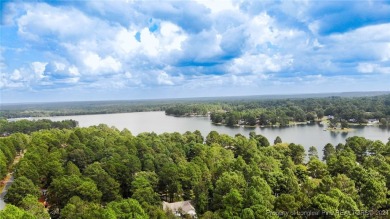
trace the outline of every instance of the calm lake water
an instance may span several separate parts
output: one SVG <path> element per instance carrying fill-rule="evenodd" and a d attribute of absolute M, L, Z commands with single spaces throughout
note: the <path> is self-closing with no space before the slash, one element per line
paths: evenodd
<path fill-rule="evenodd" d="M 154 132 L 158 134 L 166 132 L 176 132 L 183 133 L 187 131 L 191 131 L 199 130 L 205 138 L 210 131 L 215 131 L 233 136 L 238 133 L 240 133 L 248 137 L 250 132 L 253 131 L 267 137 L 271 144 L 277 136 L 280 136 L 283 142 L 295 143 L 303 145 L 306 150 L 311 146 L 316 146 L 321 157 L 323 147 L 328 143 L 335 145 L 339 143 L 345 143 L 345 139 L 352 136 L 361 136 L 373 140 L 380 140 L 386 144 L 390 135 L 390 128 L 382 128 L 375 126 L 370 126 L 356 127 L 352 132 L 336 132 L 324 131 L 326 125 L 315 124 L 309 125 L 301 125 L 279 128 L 262 128 L 230 127 L 215 125 L 210 122 L 209 118 L 205 117 L 180 117 L 166 116 L 164 112 L 140 112 L 138 113 L 105 114 L 93 115 L 72 116 L 50 117 L 47 118 L 55 121 L 59 121 L 67 119 L 72 119 L 78 121 L 80 127 L 86 127 L 103 123 L 109 126 L 113 126 L 121 130 L 126 128 L 136 135 L 143 132 Z"/>

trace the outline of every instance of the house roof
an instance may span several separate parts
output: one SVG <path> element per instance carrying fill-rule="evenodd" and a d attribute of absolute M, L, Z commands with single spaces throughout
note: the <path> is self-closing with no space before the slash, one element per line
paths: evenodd
<path fill-rule="evenodd" d="M 192 200 L 188 200 L 186 201 L 176 202 L 172 203 L 164 202 L 163 200 L 163 210 L 170 210 L 175 213 L 176 212 L 180 211 L 178 210 L 181 209 L 184 213 L 188 213 L 192 210 L 194 212 L 195 212 L 195 208 L 192 206 L 191 201 Z"/>

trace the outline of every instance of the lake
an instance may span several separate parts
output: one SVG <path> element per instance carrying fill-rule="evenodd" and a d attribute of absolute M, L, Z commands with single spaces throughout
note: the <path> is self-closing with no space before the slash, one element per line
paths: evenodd
<path fill-rule="evenodd" d="M 163 111 L 157 112 L 143 112 L 131 113 L 109 114 L 70 116 L 44 117 L 55 121 L 59 121 L 68 119 L 72 119 L 78 121 L 80 127 L 86 127 L 94 125 L 105 124 L 116 127 L 120 130 L 126 128 L 136 135 L 143 132 L 154 132 L 158 134 L 166 132 L 176 132 L 183 133 L 187 131 L 191 131 L 199 130 L 205 138 L 210 131 L 215 131 L 233 136 L 238 133 L 248 137 L 250 132 L 253 131 L 268 138 L 271 144 L 277 136 L 280 136 L 283 142 L 295 143 L 303 145 L 307 151 L 310 146 L 316 146 L 321 157 L 322 155 L 322 149 L 328 143 L 335 145 L 339 143 L 345 143 L 345 139 L 352 136 L 361 136 L 373 140 L 380 140 L 386 144 L 390 135 L 390 128 L 382 128 L 375 126 L 368 126 L 354 127 L 352 131 L 348 132 L 336 132 L 324 131 L 328 126 L 315 123 L 317 124 L 298 125 L 287 127 L 270 127 L 262 128 L 258 127 L 254 128 L 240 127 L 228 127 L 220 125 L 215 125 L 211 123 L 208 117 L 179 117 L 167 116 Z"/>

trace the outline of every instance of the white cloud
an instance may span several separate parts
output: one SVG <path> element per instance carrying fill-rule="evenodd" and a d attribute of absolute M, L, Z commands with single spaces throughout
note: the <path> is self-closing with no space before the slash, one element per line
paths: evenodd
<path fill-rule="evenodd" d="M 386 42 L 382 50 L 381 61 L 386 62 L 386 61 L 390 61 L 390 42 L 387 43 Z"/>
<path fill-rule="evenodd" d="M 150 56 L 155 56 L 158 54 L 159 50 L 159 44 L 160 44 L 159 40 L 155 35 L 155 34 L 150 32 L 148 28 L 144 28 L 140 33 L 141 41 L 141 45 L 146 54 Z"/>
<path fill-rule="evenodd" d="M 3 87 L 10 88 L 10 89 L 15 88 L 34 89 L 38 88 L 55 86 L 60 85 L 73 86 L 77 84 L 80 80 L 78 69 L 73 65 L 68 67 L 65 63 L 61 63 L 56 61 L 50 63 L 44 62 L 33 62 L 27 65 L 20 68 L 16 69 L 9 75 L 5 74 L 2 79 Z"/>
<path fill-rule="evenodd" d="M 268 56 L 264 54 L 260 54 L 256 55 L 245 54 L 245 55 L 239 58 L 234 59 L 231 66 L 229 68 L 229 72 L 236 74 L 254 74 L 259 76 L 263 78 L 267 78 L 267 74 L 272 73 L 279 72 L 283 69 L 287 68 L 293 64 L 293 58 L 289 55 L 281 55 L 277 54 L 273 56 Z"/>
<path fill-rule="evenodd" d="M 39 79 L 45 78 L 44 77 L 44 73 L 46 68 L 47 62 L 32 62 L 31 65 L 32 69 L 35 74 L 35 77 Z"/>
<path fill-rule="evenodd" d="M 96 34 L 96 31 L 100 30 L 105 27 L 104 23 L 90 18 L 78 10 L 71 7 L 65 8 L 55 7 L 42 3 L 37 3 L 35 4 L 26 5 L 26 13 L 17 19 L 18 29 L 19 33 L 29 38 L 37 40 L 41 35 L 50 35 L 55 34 L 60 37 L 67 37 L 91 34 Z"/>
<path fill-rule="evenodd" d="M 130 79 L 134 76 L 129 72 L 127 71 L 126 73 L 125 71 L 124 77 L 128 79 Z"/>
<path fill-rule="evenodd" d="M 13 69 L 12 73 L 6 73 L 2 74 L 1 80 L 1 84 L 2 84 L 0 87 L 12 89 L 15 88 L 28 88 L 32 85 L 34 84 L 38 84 L 45 79 L 44 73 L 47 63 L 41 62 L 33 62 L 28 65 L 17 69 Z"/>
<path fill-rule="evenodd" d="M 0 88 L 8 88 L 15 89 L 24 88 L 25 86 L 25 84 L 21 82 L 15 82 L 2 80 L 1 82 L 0 80 Z"/>
<path fill-rule="evenodd" d="M 255 76 L 252 75 L 248 76 L 241 76 L 231 75 L 232 84 L 234 85 L 243 86 L 249 86 L 254 84 L 259 78 Z M 266 76 L 262 74 L 260 79 L 266 79 Z"/>
<path fill-rule="evenodd" d="M 310 23 L 309 23 L 308 27 L 312 34 L 313 33 L 314 35 L 318 35 L 318 33 L 320 28 L 320 24 L 319 21 L 314 21 Z"/>
<path fill-rule="evenodd" d="M 220 46 L 222 36 L 214 30 L 209 31 L 203 31 L 197 34 L 191 35 L 187 40 L 182 43 L 182 51 L 178 57 L 173 57 L 179 61 L 188 62 L 190 65 L 195 63 L 202 63 L 215 62 L 220 60 L 216 60 L 223 52 Z"/>
<path fill-rule="evenodd" d="M 389 48 L 390 31 L 382 31 L 390 29 L 390 23 L 385 24 L 373 25 L 364 27 L 348 32 L 340 34 L 335 34 L 330 36 L 328 41 L 327 52 L 336 56 L 336 58 L 341 57 L 353 59 L 361 58 L 379 60 L 387 60 L 388 55 L 385 48 Z"/>
<path fill-rule="evenodd" d="M 359 63 L 358 67 L 357 68 L 358 71 L 362 73 L 373 73 L 375 68 L 378 66 L 370 63 Z"/>
<path fill-rule="evenodd" d="M 57 71 L 64 71 L 66 67 L 67 66 L 63 63 L 54 61 L 56 62 L 53 63 L 55 67 L 56 72 Z"/>
<path fill-rule="evenodd" d="M 134 66 L 134 60 L 140 57 L 145 57 L 143 58 L 153 60 L 156 62 L 164 57 L 169 57 L 169 53 L 176 50 L 179 51 L 182 49 L 182 43 L 188 38 L 185 32 L 178 26 L 170 22 L 161 22 L 160 27 L 158 31 L 151 32 L 148 27 L 145 27 L 138 31 L 138 30 L 133 27 L 127 28 L 129 29 L 121 28 L 116 34 L 115 39 L 111 41 L 112 47 L 115 50 L 111 51 L 115 53 L 121 58 L 122 63 L 124 60 L 133 59 L 132 65 Z M 135 35 L 139 32 L 140 42 L 136 39 Z"/>
<path fill-rule="evenodd" d="M 373 73 L 390 74 L 390 67 L 382 66 L 378 64 L 372 63 L 359 63 L 357 67 L 357 71 L 361 73 L 366 73 L 368 74 Z"/>
<path fill-rule="evenodd" d="M 75 66 L 73 65 L 69 67 L 68 70 L 70 74 L 70 75 L 75 76 L 79 76 L 80 74 L 78 68 Z"/>
<path fill-rule="evenodd" d="M 114 42 L 113 40 L 113 42 L 115 50 L 119 53 L 123 55 L 125 55 L 131 52 L 135 53 L 140 46 L 140 43 L 136 40 L 135 36 L 137 32 L 136 30 L 130 30 L 123 28 L 117 32 Z"/>
<path fill-rule="evenodd" d="M 109 73 L 113 73 L 117 72 L 121 70 L 122 64 L 117 60 L 110 56 L 107 56 L 103 58 L 98 55 L 98 54 L 91 52 L 84 52 L 86 51 L 82 52 L 84 58 L 83 61 L 84 64 L 87 68 L 87 70 L 90 70 L 92 74 Z"/>
<path fill-rule="evenodd" d="M 207 0 L 196 0 L 196 2 L 205 6 L 210 9 L 211 9 L 212 13 L 217 13 L 222 11 L 231 10 L 237 10 L 238 8 L 238 7 L 234 5 L 234 3 L 230 0 L 211 0 L 213 1 Z"/>
<path fill-rule="evenodd" d="M 354 42 L 358 41 L 367 42 L 374 41 L 388 43 L 388 42 L 390 38 L 390 32 L 388 31 L 382 31 L 384 30 L 388 30 L 390 27 L 390 23 L 386 23 L 382 24 L 366 26 L 365 26 L 352 31 L 340 34 L 335 34 L 331 36 L 331 38 L 340 41 L 345 41 L 349 40 Z"/>
<path fill-rule="evenodd" d="M 16 68 L 10 77 L 10 80 L 15 81 L 21 80 L 22 78 L 22 76 L 19 70 L 17 69 Z"/>
<path fill-rule="evenodd" d="M 257 16 L 256 16 L 249 21 L 248 26 L 246 31 L 250 37 L 248 44 L 253 46 L 254 47 L 257 45 L 262 44 L 267 42 L 274 43 L 276 38 L 277 34 L 273 28 L 273 23 L 272 19 L 268 14 L 264 13 L 261 14 Z"/>
<path fill-rule="evenodd" d="M 390 51 L 390 31 L 390 23 L 371 25 L 332 35 L 320 35 L 324 28 L 324 19 L 318 16 L 313 16 L 310 10 L 313 5 L 311 1 L 295 1 L 281 2 L 233 0 L 197 0 L 184 2 L 178 1 L 165 1 L 156 3 L 132 1 L 96 1 L 84 2 L 80 8 L 77 4 L 53 4 L 25 2 L 6 3 L 10 10 L 3 17 L 14 30 L 18 28 L 19 34 L 3 43 L 18 47 L 0 51 L 0 68 L 2 73 L 9 72 L 2 77 L 1 86 L 15 87 L 19 86 L 34 87 L 75 86 L 92 88 L 105 87 L 147 87 L 212 86 L 216 87 L 233 86 L 255 86 L 265 80 L 275 83 L 288 83 L 291 78 L 297 83 L 326 81 L 329 77 L 337 74 L 353 78 L 356 72 L 365 73 L 364 77 L 373 77 L 377 74 L 385 74 L 389 73 Z M 13 64 L 11 68 L 5 62 Z M 134 37 L 139 34 L 139 41 Z"/>
<path fill-rule="evenodd" d="M 182 44 L 187 38 L 187 37 L 183 30 L 178 26 L 170 22 L 162 22 L 161 25 L 160 29 L 161 37 L 161 41 L 163 45 L 164 50 L 169 52 L 173 50 L 182 50 Z"/>
<path fill-rule="evenodd" d="M 320 43 L 319 43 L 318 39 L 314 39 L 314 41 L 312 43 L 314 49 L 319 49 L 324 47 L 324 45 Z"/>
<path fill-rule="evenodd" d="M 171 80 L 169 75 L 165 72 L 160 72 L 158 75 L 157 80 L 158 84 L 163 85 L 174 85 L 174 84 Z"/>

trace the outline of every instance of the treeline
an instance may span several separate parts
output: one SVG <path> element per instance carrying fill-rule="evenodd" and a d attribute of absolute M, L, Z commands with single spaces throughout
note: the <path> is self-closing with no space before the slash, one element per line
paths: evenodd
<path fill-rule="evenodd" d="M 15 118 L 38 117 L 60 116 L 77 115 L 104 114 L 134 112 L 157 111 L 163 111 L 172 104 L 178 102 L 168 101 L 159 101 L 105 101 L 83 102 L 69 102 L 49 103 L 11 104 L 13 105 L 7 104 L 1 105 L 0 118 Z"/>
<path fill-rule="evenodd" d="M 54 128 L 61 129 L 70 129 L 74 128 L 78 126 L 78 122 L 74 120 L 52 121 L 48 119 L 30 120 L 25 119 L 14 121 L 9 121 L 4 119 L 0 119 L 0 135 L 6 136 L 10 134 L 20 132 L 18 133 L 23 133 L 27 134 L 44 129 L 50 129 Z"/>
<path fill-rule="evenodd" d="M 179 116 L 196 114 L 201 115 L 206 115 L 206 111 L 211 113 L 210 118 L 212 122 L 225 124 L 229 126 L 240 125 L 248 125 L 252 126 L 259 125 L 263 126 L 272 125 L 285 126 L 293 122 L 298 122 L 317 121 L 321 119 L 325 116 L 329 116 L 333 123 L 339 123 L 343 124 L 347 123 L 364 124 L 368 123 L 370 119 L 378 121 L 381 125 L 388 126 L 390 123 L 390 95 L 384 95 L 380 96 L 344 98 L 338 97 L 297 99 L 287 99 L 251 101 L 241 100 L 216 102 L 212 104 L 209 103 L 205 104 L 201 103 L 189 105 L 177 105 L 169 108 L 165 111 L 169 115 L 175 115 Z"/>
<path fill-rule="evenodd" d="M 246 219 L 275 218 L 308 218 L 296 213 L 309 212 L 328 218 L 344 218 L 338 213 L 349 214 L 348 218 L 373 218 L 385 214 L 383 218 L 387 217 L 390 206 L 390 142 L 371 141 L 361 137 L 352 137 L 347 139 L 346 143 L 335 146 L 328 144 L 324 147 L 324 159 L 320 159 L 314 146 L 307 153 L 301 145 L 284 143 L 278 137 L 272 144 L 265 137 L 252 132 L 249 137 L 238 134 L 234 137 L 212 131 L 204 139 L 200 132 L 172 133 L 157 134 L 153 133 L 144 133 L 134 136 L 127 130 L 120 131 L 103 125 L 67 130 L 52 129 L 32 133 L 28 139 L 28 149 L 23 159 L 18 163 L 15 173 L 15 180 L 6 197 L 7 206 L 5 210 L 0 212 L 0 219 L 13 214 L 28 215 L 37 218 L 49 218 L 44 209 L 37 201 L 40 195 L 39 188 L 47 189 L 47 201 L 51 218 L 175 218 L 174 214 L 162 211 L 162 201 L 192 200 L 199 218 L 242 218 Z M 359 211 L 372 213 L 356 215 Z M 181 217 L 188 218 L 188 214 Z"/>
<path fill-rule="evenodd" d="M 207 116 L 210 110 L 211 111 L 215 111 L 222 110 L 222 106 L 221 106 L 217 104 L 210 104 L 206 103 L 202 104 L 179 104 L 170 107 L 164 110 L 167 115 L 180 116 Z"/>

